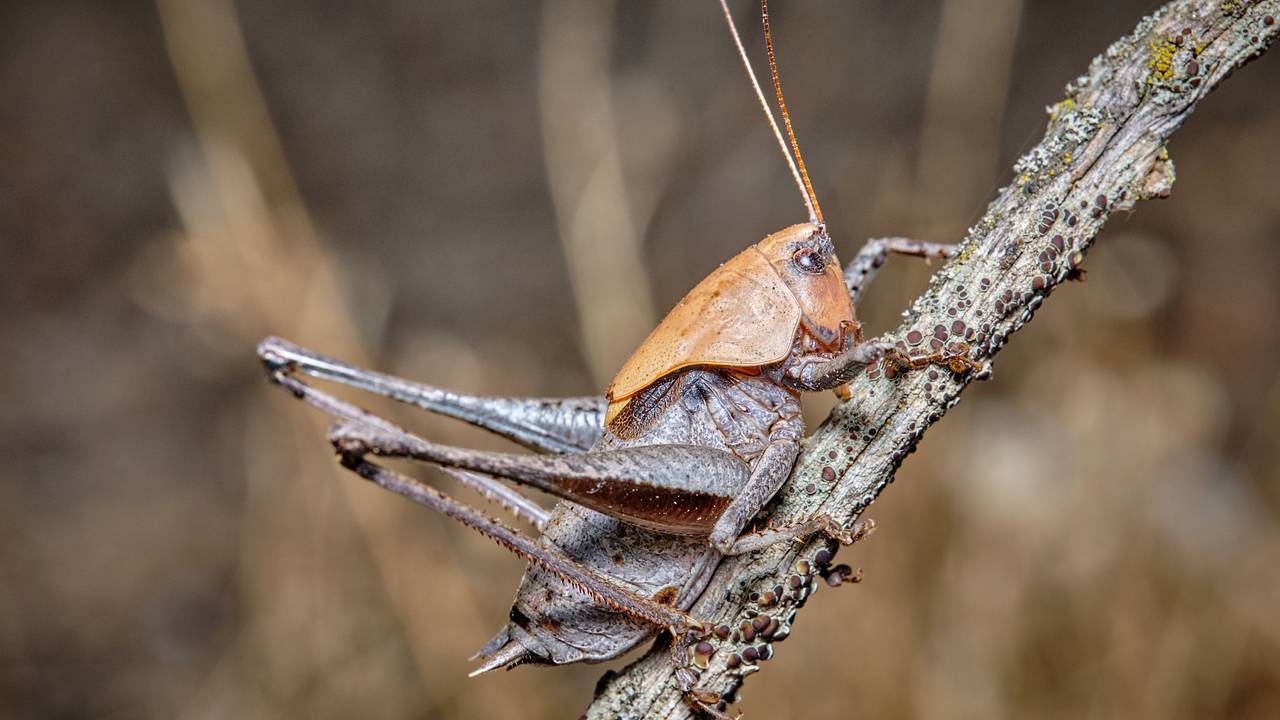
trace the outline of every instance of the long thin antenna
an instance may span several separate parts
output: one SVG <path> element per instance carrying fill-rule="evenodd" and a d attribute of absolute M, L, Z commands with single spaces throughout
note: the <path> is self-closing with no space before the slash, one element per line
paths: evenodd
<path fill-rule="evenodd" d="M 791 120 L 784 100 L 775 58 L 769 23 L 767 0 L 761 0 L 761 12 L 764 35 L 773 83 L 778 102 L 791 144 L 807 196 L 811 219 L 820 225 L 824 224 L 821 209 L 813 190 L 793 129 Z"/>
<path fill-rule="evenodd" d="M 800 191 L 811 220 L 816 224 L 822 224 L 821 212 L 811 194 L 811 189 L 807 188 L 807 173 L 802 180 L 801 173 L 793 159 L 750 63 L 726 0 L 720 0 L 722 10 L 746 72 L 757 95 L 759 102 Z M 771 69 L 774 75 L 775 88 L 778 88 L 777 81 L 776 66 L 773 60 L 771 41 L 766 40 L 770 50 L 770 59 Z M 768 38 L 767 13 L 765 17 L 766 38 Z M 783 106 L 784 118 L 788 117 Z M 787 124 L 790 132 L 790 122 L 787 118 Z M 793 146 L 795 136 L 792 134 Z M 781 100 L 780 88 L 778 94 Z"/>

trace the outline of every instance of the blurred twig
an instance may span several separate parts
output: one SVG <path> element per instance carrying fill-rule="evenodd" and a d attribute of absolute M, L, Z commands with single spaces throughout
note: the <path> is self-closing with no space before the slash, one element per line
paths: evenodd
<path fill-rule="evenodd" d="M 910 330 L 970 343 L 978 360 L 990 361 L 1012 334 L 1028 322 L 1055 286 L 1077 275 L 1079 263 L 1111 213 L 1131 210 L 1137 201 L 1167 195 L 1174 173 L 1164 145 L 1198 104 L 1221 81 L 1264 50 L 1280 31 L 1280 2 L 1178 0 L 1165 5 L 1092 62 L 1086 74 L 1069 84 L 1064 99 L 1052 108 L 1045 138 L 1014 165 L 1015 176 L 969 233 L 960 255 L 936 273 L 929 289 L 915 300 L 894 336 L 905 338 Z M 892 480 L 898 467 L 932 424 L 954 405 L 971 378 L 923 370 L 891 381 L 870 372 L 854 381 L 852 400 L 839 406 L 813 437 L 771 510 L 773 518 L 802 517 L 821 511 L 852 523 Z M 753 611 L 789 621 L 797 606 L 765 602 L 775 587 L 789 588 L 793 578 L 813 582 L 803 569 L 826 544 L 820 541 L 795 548 L 778 548 L 724 562 L 692 614 L 706 621 L 735 628 Z M 686 718 L 695 713 L 674 684 L 668 654 L 653 651 L 607 681 L 587 713 L 590 718 Z M 744 676 L 760 666 L 742 659 L 745 643 L 712 637 L 716 649 L 699 683 L 704 689 L 734 696 Z"/>
<path fill-rule="evenodd" d="M 339 260 L 318 234 L 302 199 L 254 73 L 231 0 L 158 0 L 157 4 L 171 63 L 197 135 L 199 155 L 177 166 L 172 190 L 187 233 L 180 241 L 174 271 L 175 301 L 190 306 L 196 324 L 215 326 L 235 344 L 237 358 L 262 335 L 277 332 L 310 339 L 364 364 L 370 362 L 353 307 L 347 300 Z M 227 652 L 234 654 L 251 647 L 265 653 L 288 646 L 301 628 L 316 645 L 311 653 L 317 665 L 347 652 L 341 630 L 308 628 L 315 605 L 307 583 L 280 583 L 297 589 L 292 595 L 264 586 L 263 579 L 284 572 L 307 574 L 281 552 L 296 521 L 274 517 L 279 507 L 295 505 L 281 499 L 280 477 L 297 477 L 310 487 L 313 475 L 337 472 L 325 458 L 317 458 L 306 441 L 324 432 L 326 420 L 310 416 L 279 419 L 264 399 L 253 407 L 245 431 L 245 474 L 248 487 L 242 543 L 241 584 L 249 591 L 264 594 L 253 604 L 260 614 L 249 627 L 254 633 L 279 635 L 279 642 L 233 643 Z M 368 549 L 384 590 L 396 564 L 394 528 L 386 516 L 388 505 L 347 483 L 340 484 L 354 520 L 354 536 Z M 296 467 L 284 473 L 275 459 L 281 434 L 297 448 Z M 216 714 L 217 690 L 208 690 L 189 709 L 188 715 Z M 285 677 L 272 690 L 290 692 L 311 680 L 305 672 Z M 396 592 L 381 593 L 393 616 L 407 624 L 408 608 L 396 607 Z M 299 514 L 323 512 L 324 501 L 305 492 Z M 227 663 L 219 662 L 207 683 L 217 685 Z"/>
<path fill-rule="evenodd" d="M 545 7 L 540 54 L 539 91 L 547 169 L 566 262 L 578 312 L 583 349 L 596 384 L 603 387 L 656 320 L 640 247 L 640 227 L 628 206 L 609 85 L 609 41 L 612 36 L 612 2 L 554 0 Z"/>
<path fill-rule="evenodd" d="M 1014 53 L 1022 11 L 1022 0 L 945 0 L 935 38 L 915 182 L 916 213 L 926 229 L 922 236 L 935 237 L 940 229 L 962 227 L 988 192 L 988 185 L 996 176 L 996 160 Z"/>

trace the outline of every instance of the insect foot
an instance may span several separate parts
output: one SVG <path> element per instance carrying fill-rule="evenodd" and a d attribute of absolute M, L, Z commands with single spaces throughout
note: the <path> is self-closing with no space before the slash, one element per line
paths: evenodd
<path fill-rule="evenodd" d="M 759 550 L 783 542 L 802 543 L 818 533 L 846 545 L 856 542 L 870 532 L 874 525 L 871 521 L 857 523 L 853 528 L 846 528 L 826 514 L 818 514 L 796 520 L 771 524 L 765 528 L 739 536 L 727 550 L 726 555 L 738 555 Z"/>
<path fill-rule="evenodd" d="M 363 459 L 372 449 L 367 433 L 374 432 L 373 428 L 368 428 L 349 422 L 340 422 L 332 425 L 329 430 L 328 437 L 343 465 L 349 467 Z"/>
<path fill-rule="evenodd" d="M 902 348 L 894 347 L 886 351 L 882 360 L 886 377 L 893 378 L 898 371 L 921 369 L 930 365 L 942 365 L 957 374 L 980 370 L 980 364 L 969 357 L 970 347 L 966 341 L 955 340 L 929 353 L 924 353 L 918 350 L 904 352 Z"/>
<path fill-rule="evenodd" d="M 869 519 L 858 521 L 850 529 L 843 526 L 828 516 L 822 516 L 827 524 L 823 530 L 827 536 L 845 546 L 851 545 L 870 535 L 875 530 L 876 526 L 874 519 Z"/>
<path fill-rule="evenodd" d="M 837 547 L 829 546 L 818 550 L 810 560 L 802 561 L 802 568 L 807 573 L 811 572 L 825 580 L 829 587 L 838 587 L 846 583 L 855 584 L 861 582 L 863 578 L 863 573 L 861 569 L 855 570 L 846 564 L 832 565 Z M 856 524 L 852 530 L 852 542 L 859 540 L 872 532 L 876 526 L 873 520 L 867 519 Z"/>
<path fill-rule="evenodd" d="M 830 587 L 838 587 L 845 583 L 857 584 L 861 582 L 863 578 L 863 573 L 861 568 L 855 571 L 848 564 L 841 564 L 822 570 L 820 574 Z"/>
<path fill-rule="evenodd" d="M 679 628 L 672 628 L 671 632 L 675 635 L 671 647 L 671 659 L 675 669 L 674 676 L 678 686 L 685 695 L 686 700 L 695 707 L 718 720 L 736 720 L 742 716 L 731 716 L 726 714 L 727 705 L 720 693 L 695 686 L 701 676 L 699 669 L 706 669 L 710 659 L 715 652 L 715 647 L 707 640 L 714 631 L 711 625 L 702 625 L 697 627 Z"/>
<path fill-rule="evenodd" d="M 285 342 L 275 337 L 268 337 L 259 343 L 257 347 L 257 354 L 269 373 L 289 373 L 294 371 L 296 366 L 293 360 L 281 351 L 280 346 Z"/>
<path fill-rule="evenodd" d="M 734 715 L 727 715 L 728 705 L 717 692 L 696 688 L 685 690 L 687 699 L 698 709 L 717 720 L 738 720 L 742 717 L 741 713 Z"/>

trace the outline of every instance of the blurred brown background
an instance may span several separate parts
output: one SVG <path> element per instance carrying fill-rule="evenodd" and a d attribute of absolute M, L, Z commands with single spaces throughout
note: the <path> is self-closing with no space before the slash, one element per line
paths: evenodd
<path fill-rule="evenodd" d="M 711 268 L 766 232 L 803 218 L 803 208 L 755 106 L 714 2 L 374 2 L 167 0 L 161 2 L 6 2 L 0 9 L 0 235 L 7 264 L 0 349 L 4 468 L 0 492 L 0 716 L 18 718 L 568 718 L 580 713 L 604 667 L 529 668 L 468 680 L 468 658 L 502 622 L 522 566 L 495 546 L 335 469 L 323 436 L 324 420 L 267 385 L 252 350 L 270 332 L 384 370 L 462 390 L 539 395 L 594 394 L 658 316 Z M 1280 58 L 1265 58 L 1236 75 L 1200 109 L 1170 148 L 1180 175 L 1172 198 L 1112 220 L 1087 264 L 1088 282 L 1063 289 L 998 359 L 995 375 L 936 427 L 871 514 L 882 530 L 843 559 L 866 568 L 865 584 L 817 595 L 773 663 L 743 691 L 747 717 L 1280 718 L 1280 482 L 1277 271 L 1280 267 Z M 819 195 L 845 258 L 867 236 L 897 233 L 953 242 L 977 217 L 1015 157 L 1035 141 L 1064 84 L 1155 5 L 1146 1 L 777 2 L 774 13 L 781 68 Z M 929 274 L 922 264 L 900 259 L 885 270 L 860 312 L 874 333 L 888 328 Z M 476 430 L 367 401 L 433 438 L 480 447 L 504 447 Z M 735 2 L 749 49 L 762 56 L 753 3 Z M 812 400 L 815 424 L 831 400 Z"/>

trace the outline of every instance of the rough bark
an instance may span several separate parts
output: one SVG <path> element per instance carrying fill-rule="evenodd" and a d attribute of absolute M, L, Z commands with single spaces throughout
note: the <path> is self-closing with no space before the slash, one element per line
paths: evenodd
<path fill-rule="evenodd" d="M 971 357 L 987 365 L 1014 332 L 1026 324 L 1058 285 L 1071 279 L 1110 214 L 1131 210 L 1138 201 L 1168 195 L 1175 172 L 1164 145 L 1203 98 L 1238 67 L 1262 53 L 1280 31 L 1280 1 L 1178 0 L 1167 4 L 1092 61 L 1086 73 L 1068 84 L 1063 99 L 1052 107 L 1044 140 L 1014 164 L 1014 177 L 967 235 L 959 255 L 936 272 L 928 289 L 912 303 L 892 337 L 926 350 L 935 337 L 946 344 L 961 338 L 972 347 Z M 937 367 L 888 377 L 873 371 L 853 381 L 851 399 L 839 405 L 808 441 L 789 481 L 769 508 L 772 519 L 797 518 L 823 511 L 851 525 L 890 482 L 903 459 L 913 451 L 926 429 L 956 403 L 970 381 L 985 376 L 983 371 L 962 377 Z M 725 560 L 692 614 L 731 631 L 728 638 L 708 637 L 714 649 L 697 687 L 732 696 L 746 675 L 770 664 L 743 659 L 769 645 L 758 635 L 748 643 L 739 628 L 759 613 L 777 621 L 774 642 L 790 632 L 790 622 L 823 573 L 818 554 L 831 549 L 825 541 L 814 541 Z M 621 672 L 605 678 L 586 716 L 593 719 L 686 718 L 698 715 L 676 687 L 668 652 L 659 646 Z"/>

